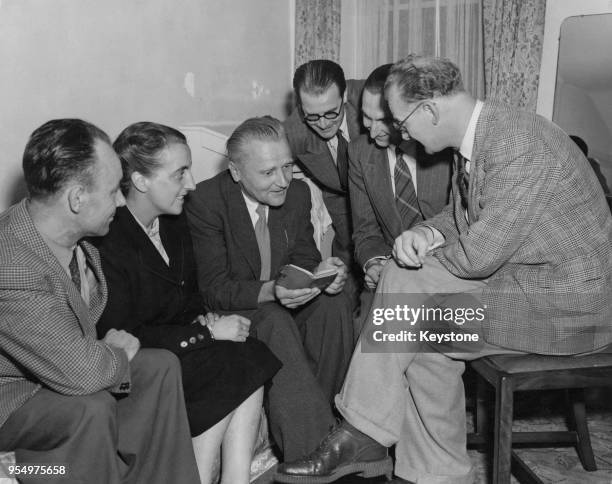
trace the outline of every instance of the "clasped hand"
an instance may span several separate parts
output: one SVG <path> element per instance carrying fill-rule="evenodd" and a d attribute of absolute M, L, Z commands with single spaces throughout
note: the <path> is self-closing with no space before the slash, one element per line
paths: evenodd
<path fill-rule="evenodd" d="M 249 334 L 249 329 L 252 321 L 242 316 L 236 315 L 219 316 L 215 313 L 210 312 L 203 316 L 199 315 L 196 320 L 203 326 L 207 326 L 215 340 L 227 340 L 237 342 L 245 342 Z"/>

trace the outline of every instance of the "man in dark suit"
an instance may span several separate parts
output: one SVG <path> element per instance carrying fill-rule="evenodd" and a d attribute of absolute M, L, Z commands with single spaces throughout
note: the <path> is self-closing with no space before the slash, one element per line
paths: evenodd
<path fill-rule="evenodd" d="M 331 406 L 334 394 L 341 386 L 352 350 L 352 319 L 349 299 L 342 291 L 346 275 L 346 267 L 340 258 L 331 257 L 323 262 L 314 242 L 310 214 L 310 193 L 305 183 L 292 179 L 293 158 L 281 122 L 270 117 L 248 119 L 236 129 L 228 141 L 229 170 L 199 184 L 188 200 L 186 210 L 194 244 L 199 286 L 207 304 L 212 310 L 239 313 L 251 319 L 254 335 L 267 344 L 284 365 L 272 380 L 268 396 L 270 424 L 273 437 L 288 461 L 311 451 L 334 422 Z M 286 264 L 293 264 L 310 271 L 334 267 L 339 271 L 337 277 L 323 293 L 318 289 L 286 289 L 276 284 L 279 268 Z"/>
<path fill-rule="evenodd" d="M 119 189 L 121 166 L 106 134 L 91 124 L 75 119 L 49 121 L 35 131 L 27 144 L 23 159 L 24 173 L 30 196 L 0 216 L 0 412 L 0 450 L 15 450 L 18 464 L 58 464 L 44 482 L 138 483 L 199 482 L 183 400 L 179 366 L 176 357 L 164 350 L 140 350 L 139 340 L 123 331 L 109 330 L 102 340 L 97 340 L 95 326 L 106 304 L 107 288 L 97 250 L 82 238 L 107 234 L 116 207 L 125 203 Z M 19 476 L 25 482 L 31 482 L 28 476 Z"/>
<path fill-rule="evenodd" d="M 386 64 L 375 69 L 366 80 L 362 93 L 361 109 L 363 123 L 368 132 L 351 141 L 349 145 L 349 189 L 352 211 L 356 259 L 365 274 L 365 286 L 372 290 L 376 288 L 381 271 L 391 254 L 394 241 L 403 231 L 441 211 L 448 201 L 452 163 L 452 153 L 447 150 L 435 155 L 426 155 L 421 145 L 413 140 L 402 142 L 400 133 L 393 128 L 387 105 L 383 98 L 384 83 L 393 64 Z"/>
<path fill-rule="evenodd" d="M 396 444 L 395 474 L 412 482 L 472 483 L 474 470 L 466 450 L 466 424 L 464 391 L 461 377 L 465 361 L 493 354 L 574 354 L 594 351 L 612 343 L 612 219 L 595 175 L 581 152 L 563 131 L 546 119 L 496 103 L 477 101 L 464 90 L 459 69 L 446 59 L 411 56 L 394 65 L 386 82 L 385 95 L 397 127 L 404 139 L 415 138 L 431 153 L 450 147 L 457 150 L 452 202 L 436 216 L 402 233 L 393 246 L 393 259 L 383 269 L 369 320 L 353 357 L 342 392 L 336 399 L 337 408 L 347 420 L 327 438 L 315 454 L 279 469 L 289 480 L 308 475 L 308 482 L 330 482 L 329 477 L 362 470 L 378 471 L 375 466 L 385 462 L 385 447 Z M 395 336 L 408 327 L 416 327 L 412 338 L 386 343 L 384 336 Z M 395 308 L 421 309 L 421 314 L 406 317 Z M 448 322 L 431 320 L 443 312 L 450 315 Z M 437 344 L 427 337 L 432 334 L 442 337 Z"/>
<path fill-rule="evenodd" d="M 332 247 L 332 255 L 340 257 L 351 271 L 354 260 L 353 250 L 350 206 L 348 194 L 348 143 L 360 134 L 361 127 L 359 121 L 359 98 L 363 81 L 346 81 L 341 66 L 331 60 L 313 60 L 298 67 L 294 75 L 293 84 L 297 107 L 284 123 L 292 153 L 307 176 L 311 178 L 323 192 L 323 200 L 332 220 L 335 236 Z"/>

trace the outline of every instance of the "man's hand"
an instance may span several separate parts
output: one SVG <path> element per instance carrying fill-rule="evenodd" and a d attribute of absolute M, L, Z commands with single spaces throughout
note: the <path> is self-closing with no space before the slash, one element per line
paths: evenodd
<path fill-rule="evenodd" d="M 417 227 L 412 229 L 405 231 L 395 239 L 392 255 L 400 267 L 421 267 L 427 253 L 433 242 L 434 236 L 431 229 L 423 227 Z"/>
<path fill-rule="evenodd" d="M 103 341 L 111 346 L 122 349 L 126 352 L 128 361 L 131 361 L 140 348 L 140 341 L 133 335 L 123 330 L 118 330 L 111 328 L 104 337 Z"/>
<path fill-rule="evenodd" d="M 373 259 L 367 266 L 364 278 L 365 285 L 370 289 L 374 290 L 377 286 L 382 270 L 389 259 Z"/>
<path fill-rule="evenodd" d="M 250 319 L 237 315 L 230 315 L 219 317 L 211 323 L 207 325 L 215 340 L 227 340 L 237 342 L 245 342 L 249 334 L 249 330 L 251 323 Z"/>
<path fill-rule="evenodd" d="M 276 298 L 279 300 L 280 304 L 288 308 L 293 309 L 301 306 L 320 294 L 320 289 L 316 288 L 292 289 L 288 289 L 282 286 L 276 285 L 274 287 Z"/>
<path fill-rule="evenodd" d="M 347 267 L 341 259 L 337 257 L 330 257 L 320 263 L 314 273 L 316 274 L 321 271 L 327 270 L 332 268 L 337 270 L 337 274 L 334 280 L 325 290 L 326 293 L 332 295 L 341 292 L 345 284 L 347 277 Z"/>

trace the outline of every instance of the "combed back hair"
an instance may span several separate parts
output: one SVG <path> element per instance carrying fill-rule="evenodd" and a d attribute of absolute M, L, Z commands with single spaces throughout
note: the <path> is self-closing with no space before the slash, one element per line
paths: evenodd
<path fill-rule="evenodd" d="M 438 96 L 450 95 L 464 91 L 460 69 L 448 59 L 422 56 L 412 54 L 396 63 L 392 68 L 385 84 L 385 92 L 394 84 L 399 90 L 402 100 L 407 103 L 428 99 Z"/>
<path fill-rule="evenodd" d="M 295 72 L 293 79 L 293 87 L 298 103 L 301 103 L 300 96 L 300 90 L 312 95 L 320 95 L 329 89 L 333 83 L 337 85 L 341 97 L 343 97 L 346 87 L 346 81 L 342 67 L 338 64 L 330 60 L 320 59 L 310 61 L 298 67 Z"/>
<path fill-rule="evenodd" d="M 121 160 L 123 175 L 121 183 L 122 193 L 127 194 L 131 185 L 131 174 L 137 172 L 149 177 L 160 165 L 159 157 L 161 152 L 169 145 L 174 143 L 188 145 L 185 136 L 179 131 L 170 127 L 152 122 L 137 122 L 124 129 L 113 143 L 113 147 Z"/>
<path fill-rule="evenodd" d="M 250 118 L 245 121 L 236 128 L 229 138 L 226 145 L 229 159 L 234 162 L 242 162 L 249 154 L 246 146 L 251 140 L 266 141 L 281 141 L 286 140 L 286 134 L 282 123 L 277 119 L 271 116 L 267 116 Z"/>
<path fill-rule="evenodd" d="M 379 94 L 383 93 L 386 80 L 394 64 L 390 63 L 379 66 L 373 70 L 365 81 L 363 90 L 366 90 L 372 94 Z"/>
<path fill-rule="evenodd" d="M 91 123 L 78 119 L 55 119 L 47 122 L 35 130 L 31 135 L 28 141 L 24 152 L 22 165 L 27 188 L 32 199 L 46 199 L 58 193 L 70 182 L 75 181 L 88 188 L 93 185 L 95 172 L 95 145 L 97 140 L 110 144 L 110 140 L 106 133 Z"/>

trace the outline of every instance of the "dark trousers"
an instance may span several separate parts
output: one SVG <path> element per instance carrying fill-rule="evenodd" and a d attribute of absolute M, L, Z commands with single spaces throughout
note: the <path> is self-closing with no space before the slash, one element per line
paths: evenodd
<path fill-rule="evenodd" d="M 289 310 L 276 303 L 263 303 L 257 310 L 241 313 L 252 320 L 251 332 L 258 339 L 265 343 L 284 365 L 273 378 L 267 396 L 270 429 L 275 442 L 282 452 L 285 461 L 293 460 L 313 451 L 335 422 L 332 406 L 334 397 L 341 388 L 353 349 L 352 311 L 348 297 L 342 293 L 334 296 L 322 294 L 297 310 Z"/>
<path fill-rule="evenodd" d="M 0 450 L 15 450 L 17 464 L 67 465 L 68 475 L 44 478 L 44 483 L 131 484 L 167 483 L 198 484 L 199 480 L 184 404 L 179 362 L 173 354 L 164 350 L 141 349 L 130 363 L 132 386 L 131 393 L 118 401 L 106 390 L 85 396 L 65 396 L 46 389 L 41 389 L 21 407 L 13 413 L 0 429 Z M 20 477 L 22 483 L 41 483 L 41 478 L 31 479 Z"/>

